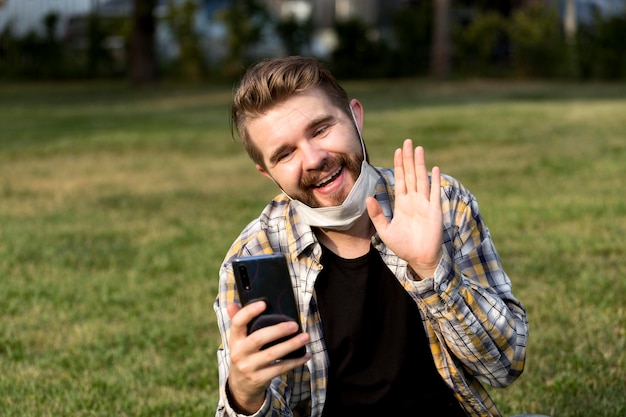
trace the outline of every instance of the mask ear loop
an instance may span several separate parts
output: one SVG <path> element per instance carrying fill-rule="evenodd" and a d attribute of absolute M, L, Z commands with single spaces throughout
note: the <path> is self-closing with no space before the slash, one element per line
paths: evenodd
<path fill-rule="evenodd" d="M 363 161 L 368 162 L 368 156 L 364 142 L 361 131 L 360 131 L 355 115 L 351 106 L 349 106 L 352 117 L 361 145 L 363 156 Z"/>
<path fill-rule="evenodd" d="M 283 194 L 289 198 L 289 200 L 294 201 L 294 199 L 284 190 L 272 176 L 268 173 L 269 178 L 273 181 L 276 186 L 280 189 Z"/>

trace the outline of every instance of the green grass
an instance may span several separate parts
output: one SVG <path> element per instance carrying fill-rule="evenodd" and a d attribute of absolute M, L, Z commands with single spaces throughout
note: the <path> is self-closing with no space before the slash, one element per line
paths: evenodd
<path fill-rule="evenodd" d="M 0 416 L 212 416 L 217 400 L 216 350 L 219 338 L 212 307 L 219 264 L 233 239 L 275 193 L 274 186 L 257 173 L 239 145 L 230 139 L 228 120 L 230 87 L 163 85 L 153 89 L 131 90 L 121 84 L 70 84 L 0 85 Z M 406 136 L 425 146 L 428 162 L 463 181 L 476 195 L 517 294 L 528 309 L 531 330 L 526 371 L 509 389 L 491 391 L 504 414 L 531 412 L 563 416 L 621 417 L 626 414 L 626 258 L 626 133 L 626 85 L 480 82 L 440 83 L 400 80 L 392 82 L 346 83 L 350 95 L 361 99 L 367 112 L 364 132 L 373 163 L 389 166 L 394 150 Z"/>

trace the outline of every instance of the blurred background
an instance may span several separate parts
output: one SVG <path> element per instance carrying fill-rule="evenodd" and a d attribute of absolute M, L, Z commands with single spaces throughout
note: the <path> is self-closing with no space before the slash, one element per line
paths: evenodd
<path fill-rule="evenodd" d="M 220 265 L 232 241 L 278 191 L 273 183 L 260 175 L 230 131 L 228 121 L 233 85 L 247 66 L 261 58 L 291 54 L 314 55 L 323 60 L 340 79 L 349 96 L 359 98 L 366 110 L 364 133 L 373 164 L 388 167 L 402 138 L 411 137 L 426 148 L 428 163 L 461 180 L 476 195 L 517 296 L 527 308 L 531 328 L 526 369 L 521 378 L 505 390 L 489 389 L 504 415 L 535 413 L 561 417 L 626 417 L 626 201 L 624 194 L 626 163 L 626 0 L 421 0 L 0 0 L 0 403 L 1 417 L 49 416 L 188 417 L 213 415 L 219 398 L 216 353 L 221 340 L 212 308 Z"/>
<path fill-rule="evenodd" d="M 341 78 L 363 78 L 429 76 L 440 78 L 481 77 L 526 78 L 563 78 L 579 80 L 622 80 L 626 78 L 626 1 L 620 0 L 307 0 L 0 0 L 0 80 L 126 78 L 137 84 L 151 83 L 164 78 L 198 81 L 235 79 L 250 62 L 263 57 L 298 54 L 319 56 Z"/>

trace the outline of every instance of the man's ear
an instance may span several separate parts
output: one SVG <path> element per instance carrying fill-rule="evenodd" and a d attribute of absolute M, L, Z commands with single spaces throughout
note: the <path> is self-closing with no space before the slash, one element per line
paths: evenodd
<path fill-rule="evenodd" d="M 360 132 L 363 128 L 363 107 L 361 103 L 356 99 L 352 99 L 350 102 L 350 107 L 354 116 L 356 123 Z"/>
<path fill-rule="evenodd" d="M 267 178 L 271 180 L 273 180 L 273 179 L 268 172 L 264 169 L 258 164 L 256 164 L 256 167 L 257 171 L 258 171 Z"/>

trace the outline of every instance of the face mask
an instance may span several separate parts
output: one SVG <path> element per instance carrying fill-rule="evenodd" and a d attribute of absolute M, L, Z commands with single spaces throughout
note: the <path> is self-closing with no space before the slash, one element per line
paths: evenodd
<path fill-rule="evenodd" d="M 297 200 L 292 200 L 291 203 L 302 220 L 310 226 L 342 231 L 348 229 L 353 226 L 356 222 L 364 213 L 366 209 L 366 198 L 374 195 L 376 183 L 379 179 L 379 174 L 368 162 L 364 160 L 361 167 L 361 171 L 358 178 L 349 194 L 343 203 L 338 206 L 329 207 L 313 208 Z"/>

